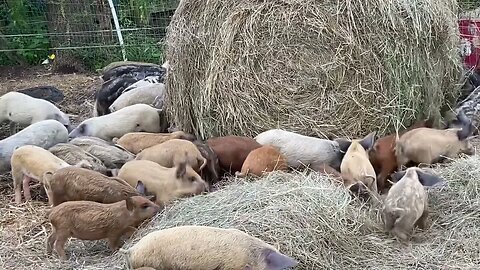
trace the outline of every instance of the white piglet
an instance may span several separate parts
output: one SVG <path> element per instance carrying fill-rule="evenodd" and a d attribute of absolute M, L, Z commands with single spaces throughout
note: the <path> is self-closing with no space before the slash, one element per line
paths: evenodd
<path fill-rule="evenodd" d="M 58 121 L 68 129 L 70 125 L 69 116 L 63 112 L 52 103 L 43 99 L 35 98 L 16 91 L 7 93 L 0 97 L 0 122 L 11 121 L 10 131 L 14 134 L 15 126 L 17 125 L 25 127 L 37 122 L 44 120 L 49 120 L 49 119 Z"/>
<path fill-rule="evenodd" d="M 70 132 L 69 137 L 71 138 L 75 138 L 83 136 L 91 136 L 110 141 L 115 137 L 119 138 L 120 137 L 127 133 L 134 132 L 151 132 L 158 133 L 161 129 L 160 116 L 161 110 L 157 109 L 145 104 L 135 104 L 109 114 L 91 118 L 83 121 L 74 129 Z"/>
<path fill-rule="evenodd" d="M 156 108 L 160 109 L 163 107 L 163 103 L 165 95 L 165 85 L 161 83 L 152 83 L 140 86 L 121 94 L 113 103 L 109 108 L 111 112 L 117 111 L 128 106 L 136 104 L 146 104 L 154 106 Z"/>

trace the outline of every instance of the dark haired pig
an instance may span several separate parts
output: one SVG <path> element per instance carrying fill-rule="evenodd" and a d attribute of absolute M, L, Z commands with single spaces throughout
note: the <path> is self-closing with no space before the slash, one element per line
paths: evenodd
<path fill-rule="evenodd" d="M 192 167 L 196 172 L 200 172 L 207 164 L 207 159 L 203 157 L 201 153 L 195 144 L 189 141 L 180 139 L 172 139 L 162 143 L 145 149 L 136 156 L 136 160 L 149 160 L 155 162 L 164 167 L 171 168 L 177 166 L 181 163 L 186 161 L 188 165 Z"/>
<path fill-rule="evenodd" d="M 114 138 L 113 142 L 121 146 L 130 152 L 136 155 L 145 149 L 162 143 L 172 139 L 181 139 L 191 141 L 193 141 L 197 138 L 193 135 L 182 131 L 176 131 L 171 133 L 158 133 L 138 132 L 134 132 L 128 133 L 124 135 L 119 138 Z"/>
<path fill-rule="evenodd" d="M 118 177 L 128 182 L 131 186 L 135 186 L 139 178 L 144 183 L 147 190 L 156 196 L 156 203 L 161 206 L 163 206 L 173 200 L 179 198 L 197 195 L 209 190 L 206 183 L 186 162 L 182 162 L 177 166 L 173 168 L 169 168 L 163 167 L 153 161 L 145 160 L 133 160 L 128 162 L 119 170 Z"/>
<path fill-rule="evenodd" d="M 120 146 L 120 147 L 110 142 L 108 142 L 99 138 L 87 136 L 83 136 L 74 139 L 70 141 L 70 144 L 76 145 L 92 155 L 100 159 L 105 166 L 110 169 L 114 169 L 119 168 L 124 164 L 129 161 L 135 158 L 134 154 L 130 153 Z"/>
<path fill-rule="evenodd" d="M 47 252 L 51 253 L 53 246 L 61 259 L 63 260 L 67 259 L 64 249 L 64 245 L 71 236 L 83 240 L 96 240 L 107 239 L 109 246 L 113 251 L 120 247 L 120 240 L 123 235 L 131 236 L 142 222 L 154 216 L 161 208 L 146 198 L 139 196 L 133 196 L 121 201 L 110 204 L 105 204 L 89 201 L 70 201 L 62 203 L 52 208 L 49 214 L 49 220 L 52 225 L 52 231 L 47 240 Z"/>
<path fill-rule="evenodd" d="M 253 150 L 263 146 L 251 138 L 239 136 L 226 136 L 224 137 L 216 137 L 208 139 L 207 143 L 215 153 L 218 158 L 220 167 L 224 170 L 232 174 L 238 171 L 241 171 L 243 164 L 249 153 Z"/>
<path fill-rule="evenodd" d="M 407 169 L 403 177 L 391 187 L 385 200 L 385 204 L 383 210 L 383 219 L 385 223 L 385 227 L 387 231 L 392 233 L 396 238 L 402 242 L 408 241 L 415 226 L 425 229 L 428 215 L 428 199 L 427 194 L 418 176 L 417 169 L 413 167 Z"/>
<path fill-rule="evenodd" d="M 126 88 L 131 85 L 138 81 L 138 79 L 131 75 L 125 75 L 120 77 L 104 79 L 104 82 L 99 90 L 95 94 L 95 99 L 93 115 L 95 117 L 106 115 L 110 113 L 109 108 L 113 102 L 117 99 Z"/>
<path fill-rule="evenodd" d="M 135 104 L 106 115 L 100 116 L 87 119 L 82 122 L 68 134 L 70 138 L 76 138 L 82 136 L 91 136 L 100 138 L 104 140 L 110 141 L 115 137 L 120 137 L 130 132 L 160 132 L 161 130 L 160 114 L 162 111 L 145 104 Z"/>
<path fill-rule="evenodd" d="M 69 164 L 74 165 L 82 161 L 85 161 L 84 168 L 93 170 L 99 172 L 103 174 L 107 173 L 107 169 L 101 160 L 79 147 L 75 145 L 67 143 L 60 143 L 48 149 L 51 153 L 63 160 Z"/>
<path fill-rule="evenodd" d="M 157 76 L 163 78 L 166 72 L 166 67 L 151 63 L 136 62 L 130 61 L 122 61 L 120 62 L 114 62 L 104 67 L 102 77 L 103 81 L 108 81 L 112 79 L 119 78 L 126 76 L 131 76 L 137 80 L 137 81 L 146 78 L 144 77 Z"/>
<path fill-rule="evenodd" d="M 195 144 L 202 155 L 207 161 L 206 166 L 202 169 L 200 173 L 201 177 L 211 185 L 219 181 L 220 167 L 218 157 L 211 147 L 207 144 L 198 140 L 193 141 L 194 145 Z"/>
<path fill-rule="evenodd" d="M 300 168 L 304 166 L 312 165 L 316 166 L 325 163 L 340 171 L 340 165 L 343 155 L 342 151 L 346 151 L 346 149 L 341 149 L 338 142 L 329 140 L 306 136 L 280 129 L 272 129 L 259 134 L 255 138 L 256 141 L 262 145 L 271 145 L 277 147 L 282 154 L 286 157 L 288 166 L 294 168 Z"/>
<path fill-rule="evenodd" d="M 277 148 L 272 146 L 267 145 L 259 148 L 255 149 L 249 153 L 243 164 L 241 172 L 237 172 L 236 175 L 238 177 L 244 177 L 250 174 L 255 176 L 260 177 L 265 173 L 271 172 L 276 170 L 281 171 L 285 171 L 288 169 L 287 162 L 286 158 L 281 154 Z"/>
<path fill-rule="evenodd" d="M 42 99 L 46 100 L 52 103 L 61 102 L 64 98 L 64 94 L 60 90 L 53 86 L 35 86 L 37 87 L 33 87 L 20 90 L 16 91 L 19 92 L 30 96 L 30 97 Z"/>
<path fill-rule="evenodd" d="M 15 149 L 26 145 L 34 145 L 43 148 L 49 148 L 59 143 L 65 143 L 68 139 L 68 131 L 61 123 L 55 120 L 45 120 L 32 124 L 14 135 L 11 136 L 0 141 L 0 173 L 5 173 L 11 169 L 11 158 Z"/>
<path fill-rule="evenodd" d="M 397 168 L 397 162 L 395 154 L 396 134 L 390 134 L 390 135 L 380 138 L 375 141 L 374 146 L 370 149 L 369 154 L 369 158 L 374 168 L 377 175 L 377 188 L 380 193 L 387 187 L 387 179 L 391 173 L 393 173 Z M 424 127 L 433 128 L 433 119 L 428 119 L 426 120 L 418 121 L 408 128 L 402 132 L 399 132 L 399 136 L 402 136 L 406 132 L 420 127 Z"/>
<path fill-rule="evenodd" d="M 158 269 L 170 269 L 185 270 L 189 269 L 202 270 L 224 269 L 247 270 L 281 270 L 297 266 L 298 262 L 292 258 L 281 253 L 274 247 L 257 238 L 237 229 L 227 229 L 203 226 L 181 226 L 150 232 L 128 250 L 120 250 L 126 254 L 128 263 L 134 268 L 143 267 L 152 267 Z"/>
<path fill-rule="evenodd" d="M 140 181 L 137 182 L 136 189 L 131 186 L 124 180 L 116 177 L 108 177 L 100 173 L 88 169 L 72 167 L 66 167 L 53 172 L 49 171 L 45 172 L 44 176 L 45 188 L 53 206 L 55 206 L 66 201 L 93 201 L 101 203 L 112 203 L 124 200 L 128 197 L 146 195 L 146 190 L 144 184 Z"/>
<path fill-rule="evenodd" d="M 474 128 L 470 121 L 462 111 L 457 117 L 463 125 L 461 129 L 454 128 L 442 130 L 429 128 L 417 128 L 404 133 L 401 137 L 396 139 L 395 153 L 397 158 L 397 162 L 398 170 L 401 170 L 401 166 L 406 164 L 410 161 L 417 163 L 431 164 L 442 161 L 447 158 L 455 158 L 458 154 L 463 153 L 469 155 L 473 154 L 474 150 L 470 143 L 470 137 Z"/>

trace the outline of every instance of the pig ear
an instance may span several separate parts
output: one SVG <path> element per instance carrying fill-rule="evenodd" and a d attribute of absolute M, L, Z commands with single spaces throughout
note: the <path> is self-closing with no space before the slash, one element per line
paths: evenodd
<path fill-rule="evenodd" d="M 359 142 L 365 150 L 369 150 L 374 145 L 375 139 L 376 131 L 374 131 L 369 134 L 363 139 Z"/>
<path fill-rule="evenodd" d="M 147 196 L 146 198 L 155 203 L 156 201 L 156 195 L 149 195 L 151 196 Z"/>
<path fill-rule="evenodd" d="M 403 178 L 406 173 L 405 169 L 404 171 L 402 171 L 396 172 L 391 175 L 391 180 L 396 183 L 397 182 L 402 178 Z"/>
<path fill-rule="evenodd" d="M 457 136 L 460 141 L 462 141 L 466 139 L 473 133 L 474 129 L 473 125 L 471 123 L 469 124 L 463 124 L 462 129 L 458 131 L 457 132 Z"/>
<path fill-rule="evenodd" d="M 146 193 L 146 189 L 144 183 L 140 180 L 138 180 L 136 185 L 136 189 L 140 194 L 145 195 Z"/>
<path fill-rule="evenodd" d="M 266 256 L 265 260 L 267 265 L 267 269 L 272 270 L 281 270 L 287 268 L 292 268 L 298 265 L 298 262 L 292 258 L 291 258 L 276 251 L 272 250 L 267 250 L 265 254 Z"/>
<path fill-rule="evenodd" d="M 176 177 L 179 178 L 183 178 L 185 176 L 186 172 L 186 168 L 187 162 L 183 162 L 179 164 L 176 171 Z"/>
<path fill-rule="evenodd" d="M 417 173 L 419 180 L 423 186 L 433 186 L 436 184 L 443 182 L 443 180 L 439 177 L 435 175 L 428 173 L 427 173 L 420 169 L 417 169 Z"/>
<path fill-rule="evenodd" d="M 124 200 L 126 201 L 126 206 L 129 211 L 132 211 L 134 207 L 133 201 L 132 201 L 131 197 L 128 197 Z"/>
<path fill-rule="evenodd" d="M 338 143 L 340 150 L 342 153 L 346 153 L 348 149 L 351 144 L 351 141 L 343 138 L 338 138 L 333 140 Z"/>

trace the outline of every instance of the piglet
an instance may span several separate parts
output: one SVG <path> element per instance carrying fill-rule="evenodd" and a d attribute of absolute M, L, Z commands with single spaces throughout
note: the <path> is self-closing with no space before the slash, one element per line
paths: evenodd
<path fill-rule="evenodd" d="M 150 267 L 157 269 L 173 269 L 184 270 L 188 269 L 203 270 L 221 269 L 256 270 L 281 270 L 297 266 L 298 262 L 292 258 L 281 253 L 274 247 L 257 238 L 237 229 L 227 229 L 204 226 L 180 226 L 151 232 L 141 239 L 128 250 L 119 249 L 125 254 L 129 263 L 133 268 Z"/>
<path fill-rule="evenodd" d="M 109 246 L 113 251 L 120 247 L 120 240 L 123 235 L 131 236 L 136 230 L 141 223 L 157 214 L 160 208 L 154 203 L 148 199 L 141 196 L 132 196 L 118 202 L 109 204 L 105 204 L 89 201 L 70 201 L 62 203 L 52 208 L 49 214 L 49 220 L 52 225 L 52 231 L 47 240 L 47 252 L 51 254 L 53 246 L 62 261 L 67 259 L 64 249 L 64 245 L 71 236 L 83 240 L 96 240 L 107 239 Z"/>
<path fill-rule="evenodd" d="M 236 175 L 238 177 L 244 177 L 249 174 L 260 177 L 265 173 L 271 172 L 276 170 L 279 171 L 286 171 L 288 168 L 286 159 L 284 155 L 280 153 L 278 149 L 272 146 L 267 145 L 256 149 L 250 152 L 243 164 L 241 172 L 237 172 Z"/>
<path fill-rule="evenodd" d="M 182 139 L 190 141 L 193 141 L 197 138 L 193 135 L 182 131 L 176 131 L 171 133 L 160 133 L 138 132 L 134 132 L 128 133 L 119 138 L 114 138 L 113 141 L 116 144 L 121 146 L 130 152 L 136 155 L 145 149 L 165 142 L 172 139 Z"/>
<path fill-rule="evenodd" d="M 86 162 L 85 167 L 87 169 L 89 169 L 105 174 L 107 173 L 107 169 L 101 160 L 86 151 L 78 146 L 72 144 L 66 143 L 59 143 L 54 146 L 49 148 L 48 151 L 49 151 L 56 156 L 65 161 L 71 165 L 74 165 L 78 163 L 83 160 Z"/>

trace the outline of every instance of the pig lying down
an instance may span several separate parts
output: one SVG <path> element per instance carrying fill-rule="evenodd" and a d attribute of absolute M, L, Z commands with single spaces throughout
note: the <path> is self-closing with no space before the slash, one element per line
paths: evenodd
<path fill-rule="evenodd" d="M 0 141 L 0 172 L 5 173 L 11 169 L 10 161 L 13 153 L 16 148 L 26 145 L 34 145 L 43 148 L 49 148 L 59 143 L 65 143 L 68 139 L 68 131 L 61 123 L 55 120 L 46 120 L 37 122 L 29 126 L 12 136 Z"/>
<path fill-rule="evenodd" d="M 117 111 L 131 105 L 138 104 L 144 104 L 151 105 L 156 108 L 162 109 L 164 105 L 165 92 L 165 88 L 164 84 L 151 84 L 135 88 L 127 92 L 123 93 L 110 105 L 109 110 L 113 112 Z"/>
<path fill-rule="evenodd" d="M 281 253 L 274 247 L 257 238 L 237 229 L 227 229 L 203 226 L 181 226 L 150 232 L 128 250 L 119 249 L 127 256 L 127 261 L 132 268 L 151 267 L 156 269 L 197 270 L 231 269 L 240 270 L 281 270 L 297 266 L 298 262 L 292 258 Z"/>

